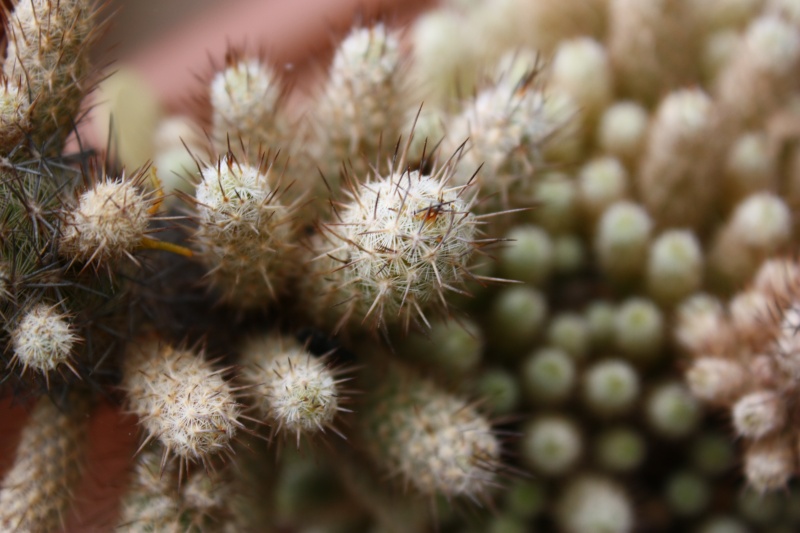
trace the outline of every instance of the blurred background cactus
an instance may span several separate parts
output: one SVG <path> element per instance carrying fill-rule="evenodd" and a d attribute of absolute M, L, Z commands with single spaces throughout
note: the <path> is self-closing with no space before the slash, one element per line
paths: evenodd
<path fill-rule="evenodd" d="M 475 532 L 794 531 L 800 528 L 797 418 L 800 275 L 796 254 L 800 192 L 800 11 L 793 0 L 447 0 L 409 17 L 360 11 L 325 33 L 333 53 L 305 58 L 303 77 L 279 49 L 262 48 L 233 33 L 202 74 L 176 91 L 193 106 L 161 106 L 134 60 L 106 70 L 107 46 L 125 14 L 87 0 L 18 0 L 7 12 L 0 115 L 0 291 L 2 394 L 21 427 L 5 432 L 0 518 L 3 531 L 309 531 Z M 102 517 L 88 512 L 92 484 L 111 495 Z M 98 443 L 117 433 L 128 444 L 98 452 Z M 172 64 L 177 81 L 191 68 Z"/>

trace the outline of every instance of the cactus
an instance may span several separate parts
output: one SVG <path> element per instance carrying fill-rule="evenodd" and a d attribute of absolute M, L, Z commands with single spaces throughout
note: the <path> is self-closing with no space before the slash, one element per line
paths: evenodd
<path fill-rule="evenodd" d="M 362 18 L 334 44 L 329 67 L 312 60 L 318 76 L 310 87 L 279 61 L 280 48 L 256 51 L 238 41 L 194 89 L 209 106 L 207 116 L 166 117 L 156 129 L 119 125 L 106 153 L 86 148 L 81 122 L 87 94 L 106 73 L 91 65 L 89 50 L 98 47 L 103 8 L 81 0 L 18 0 L 5 16 L 7 41 L 0 94 L 0 387 L 2 399 L 35 406 L 12 465 L 0 485 L 1 529 L 37 531 L 76 528 L 69 495 L 82 502 L 79 476 L 95 477 L 80 459 L 90 403 L 115 402 L 141 429 L 139 450 L 124 458 L 133 466 L 116 525 L 128 531 L 524 531 L 551 526 L 566 531 L 796 531 L 795 488 L 800 266 L 795 257 L 800 199 L 800 150 L 797 142 L 800 36 L 796 6 L 788 0 L 662 0 L 645 4 L 626 0 L 444 0 L 407 30 L 391 18 Z M 134 151 L 158 163 L 137 168 L 119 163 Z M 129 72 L 111 81 L 130 91 L 141 83 Z M 170 169 L 186 177 L 178 193 Z M 133 104 L 136 93 L 107 105 Z"/>

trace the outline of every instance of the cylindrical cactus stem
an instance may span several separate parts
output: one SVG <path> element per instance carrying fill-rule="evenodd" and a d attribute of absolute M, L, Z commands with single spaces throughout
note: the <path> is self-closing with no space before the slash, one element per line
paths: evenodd
<path fill-rule="evenodd" d="M 252 338 L 242 347 L 242 379 L 253 385 L 252 396 L 258 413 L 273 425 L 273 433 L 294 436 L 299 448 L 301 435 L 312 435 L 329 429 L 338 432 L 333 425 L 337 412 L 345 410 L 340 404 L 345 400 L 339 386 L 343 380 L 337 378 L 338 372 L 330 366 L 325 357 L 314 357 L 294 339 L 275 333 Z"/>
<path fill-rule="evenodd" d="M 136 250 L 146 247 L 158 247 L 154 240 L 147 236 L 153 231 L 149 226 L 159 203 L 159 192 L 147 191 L 145 181 L 151 176 L 149 167 L 145 167 L 128 176 L 124 174 L 117 178 L 103 176 L 83 192 L 72 204 L 64 207 L 63 217 L 64 221 L 61 235 L 59 252 L 65 257 L 83 263 L 108 266 L 126 257 L 137 263 L 133 255 Z"/>
<path fill-rule="evenodd" d="M 128 409 L 137 416 L 147 435 L 146 441 L 156 439 L 165 447 L 163 465 L 171 453 L 178 457 L 183 468 L 191 461 L 207 464 L 216 454 L 231 452 L 231 442 L 242 425 L 239 421 L 240 407 L 234 396 L 232 387 L 222 378 L 225 369 L 216 369 L 200 355 L 186 349 L 176 348 L 152 338 L 142 338 L 130 343 L 124 358 L 122 387 L 126 394 Z"/>
<path fill-rule="evenodd" d="M 608 49 L 618 89 L 624 94 L 647 103 L 652 103 L 665 90 L 673 89 L 696 80 L 696 51 L 699 46 L 697 35 L 697 24 L 690 3 L 683 0 L 668 0 L 642 3 L 635 0 L 612 0 L 609 4 L 609 26 Z M 680 50 L 674 46 L 675 41 L 681 43 Z"/>
<path fill-rule="evenodd" d="M 49 388 L 49 373 L 63 365 L 77 375 L 76 371 L 71 362 L 74 351 L 75 344 L 81 340 L 70 323 L 68 316 L 58 311 L 60 306 L 38 303 L 22 314 L 21 318 L 11 333 L 11 345 L 13 353 L 11 364 L 22 366 L 23 374 L 29 369 L 43 373 Z"/>
<path fill-rule="evenodd" d="M 117 526 L 117 530 L 131 533 L 163 531 L 167 533 L 177 533 L 185 530 L 180 525 L 180 496 L 178 487 L 177 470 L 174 462 L 161 467 L 162 451 L 159 446 L 148 446 L 136 457 L 128 489 L 122 503 L 121 513 Z"/>
<path fill-rule="evenodd" d="M 13 464 L 0 486 L 0 528 L 4 531 L 43 533 L 60 530 L 64 523 L 65 513 L 69 510 L 74 490 L 81 477 L 86 433 L 88 402 L 83 398 L 73 394 L 65 406 L 56 406 L 48 396 L 39 399 L 23 431 Z"/>
<path fill-rule="evenodd" d="M 361 175 L 370 169 L 370 165 L 382 165 L 381 155 L 396 144 L 407 119 L 412 120 L 416 105 L 410 102 L 411 90 L 407 69 L 400 50 L 400 38 L 398 32 L 389 29 L 383 23 L 369 27 L 355 28 L 340 44 L 334 56 L 327 83 L 311 114 L 315 131 L 315 143 L 311 150 L 329 184 L 336 186 L 342 165 L 352 165 L 354 175 Z"/>
<path fill-rule="evenodd" d="M 226 526 L 232 521 L 229 505 L 231 498 L 231 485 L 228 481 L 228 469 L 205 471 L 197 468 L 191 472 L 186 480 L 181 481 L 176 464 L 161 466 L 163 451 L 159 445 L 151 445 L 142 450 L 136 459 L 127 492 L 123 499 L 121 514 L 115 531 L 123 531 L 127 533 L 150 533 L 155 532 L 178 533 L 209 531 L 227 531 Z"/>
<path fill-rule="evenodd" d="M 466 497 L 475 500 L 488 498 L 490 489 L 496 484 L 500 461 L 501 446 L 491 427 L 490 422 L 465 400 L 441 390 L 434 383 L 419 378 L 398 366 L 388 372 L 389 377 L 366 398 L 361 409 L 361 434 L 365 445 L 374 462 L 384 470 L 397 476 L 404 485 L 411 486 L 420 493 L 429 496 L 442 495 L 448 498 Z"/>
<path fill-rule="evenodd" d="M 716 129 L 717 123 L 711 98 L 699 89 L 684 89 L 667 94 L 661 101 L 651 124 L 640 166 L 636 178 L 639 197 L 659 227 L 690 227 L 697 230 L 705 228 L 713 214 L 716 205 L 719 179 L 718 165 L 724 153 L 720 148 L 725 146 Z"/>
<path fill-rule="evenodd" d="M 20 0 L 9 17 L 7 32 L 9 44 L 3 69 L 5 77 L 25 89 L 25 94 L 30 95 L 31 112 L 30 133 L 36 142 L 46 142 L 60 151 L 61 142 L 51 142 L 50 136 L 57 132 L 59 139 L 65 139 L 71 128 L 82 99 L 88 88 L 88 77 L 90 73 L 89 50 L 99 34 L 95 7 L 88 0 Z"/>
<path fill-rule="evenodd" d="M 351 184 L 350 199 L 336 211 L 338 221 L 324 225 L 311 249 L 315 257 L 310 266 L 313 271 L 306 282 L 305 306 L 312 305 L 310 313 L 338 329 L 348 324 L 364 325 L 373 330 L 398 322 L 407 330 L 412 322 L 428 323 L 424 309 L 432 307 L 446 308 L 445 292 L 459 291 L 467 280 L 479 277 L 469 272 L 469 261 L 474 251 L 495 241 L 477 239 L 479 219 L 469 211 L 475 200 L 468 186 L 452 184 L 452 168 L 446 164 L 429 175 L 415 171 L 397 170 L 384 177 L 376 177 L 365 182 Z"/>
<path fill-rule="evenodd" d="M 212 110 L 212 141 L 220 154 L 243 146 L 246 152 L 256 153 L 260 150 L 270 150 L 285 146 L 290 138 L 289 132 L 290 122 L 281 109 L 285 94 L 277 73 L 261 60 L 256 58 L 245 58 L 234 52 L 229 52 L 226 57 L 226 67 L 216 74 L 210 84 L 210 98 Z"/>
<path fill-rule="evenodd" d="M 292 240 L 298 230 L 296 222 L 296 203 L 289 205 L 283 203 L 282 196 L 286 189 L 272 176 L 274 160 L 264 156 L 255 164 L 240 162 L 230 152 L 213 163 L 204 167 L 197 188 L 195 203 L 197 227 L 195 238 L 201 259 L 209 269 L 208 280 L 221 290 L 224 300 L 240 308 L 265 307 L 276 300 L 296 267 L 291 258 L 297 249 Z"/>

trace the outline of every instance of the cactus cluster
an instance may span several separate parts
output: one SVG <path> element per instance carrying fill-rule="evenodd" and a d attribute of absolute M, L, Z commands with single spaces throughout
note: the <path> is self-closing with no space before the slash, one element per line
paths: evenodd
<path fill-rule="evenodd" d="M 0 523 L 5 531 L 58 531 L 70 520 L 85 467 L 87 420 L 94 407 L 110 401 L 141 430 L 122 499 L 105 528 L 126 531 L 563 531 L 581 533 L 685 530 L 703 532 L 796 529 L 797 413 L 800 266 L 794 258 L 800 200 L 800 15 L 791 0 L 562 0 L 448 0 L 403 28 L 363 20 L 340 38 L 326 71 L 298 99 L 281 66 L 247 48 L 233 49 L 196 90 L 211 112 L 177 128 L 178 118 L 166 118 L 157 133 L 156 167 L 123 168 L 126 151 L 69 153 L 86 96 L 103 75 L 88 59 L 104 21 L 91 1 L 19 0 L 6 16 L 7 47 L 0 89 L 0 292 L 2 393 L 31 407 L 13 462 L 0 483 Z M 187 178 L 179 192 L 160 184 L 172 171 Z M 713 410 L 724 410 L 737 439 Z"/>

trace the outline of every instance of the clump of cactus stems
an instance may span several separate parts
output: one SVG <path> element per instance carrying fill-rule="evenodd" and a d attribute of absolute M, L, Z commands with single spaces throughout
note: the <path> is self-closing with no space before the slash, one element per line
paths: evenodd
<path fill-rule="evenodd" d="M 108 393 L 138 420 L 143 435 L 116 524 L 129 532 L 338 528 L 345 531 L 404 530 L 403 509 L 415 510 L 411 531 L 525 531 L 550 526 L 583 533 L 681 530 L 798 529 L 797 516 L 753 499 L 789 487 L 797 465 L 797 345 L 799 266 L 795 260 L 800 152 L 796 136 L 782 125 L 798 120 L 800 37 L 797 10 L 788 0 L 641 3 L 632 0 L 446 1 L 408 29 L 364 22 L 343 36 L 319 85 L 294 102 L 280 65 L 263 55 L 232 51 L 204 89 L 212 108 L 207 140 L 192 138 L 193 190 L 185 193 L 180 231 L 154 236 L 172 216 L 150 168 L 124 170 L 61 153 L 93 74 L 84 52 L 95 41 L 96 11 L 81 1 L 21 0 L 10 15 L 0 110 L 0 253 L 0 313 L 4 319 L 4 389 L 37 401 L 12 467 L 0 488 L 0 500 L 23 497 L 36 503 L 5 505 L 0 517 L 12 529 L 44 531 L 60 527 L 79 468 L 81 425 L 68 422 L 79 402 L 53 403 L 48 396 L 72 398 L 93 388 Z M 736 439 L 716 420 L 705 416 L 704 404 L 728 414 Z M 738 453 L 748 491 L 729 486 Z M 452 506 L 472 505 L 474 513 L 452 513 Z M 257 439 L 291 442 L 281 449 Z M 45 465 L 36 451 L 59 457 Z"/>

